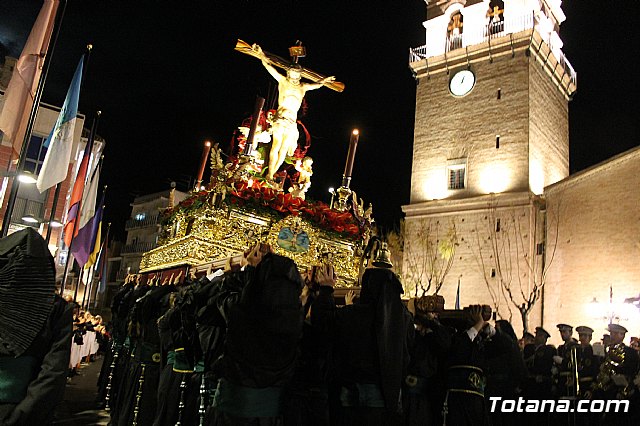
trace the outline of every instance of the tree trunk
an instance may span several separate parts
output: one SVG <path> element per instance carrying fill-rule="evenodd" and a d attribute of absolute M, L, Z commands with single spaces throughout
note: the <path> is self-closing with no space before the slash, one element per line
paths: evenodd
<path fill-rule="evenodd" d="M 519 309 L 521 316 L 522 323 L 523 327 L 523 333 L 527 332 L 529 331 L 528 326 L 529 326 L 528 321 L 528 310 L 524 309 Z"/>

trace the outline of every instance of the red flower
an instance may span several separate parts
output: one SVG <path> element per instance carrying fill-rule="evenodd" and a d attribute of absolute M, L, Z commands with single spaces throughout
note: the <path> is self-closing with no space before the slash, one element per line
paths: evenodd
<path fill-rule="evenodd" d="M 344 231 L 350 234 L 355 235 L 359 235 L 360 233 L 360 229 L 357 225 L 353 224 L 349 224 L 345 226 Z"/>

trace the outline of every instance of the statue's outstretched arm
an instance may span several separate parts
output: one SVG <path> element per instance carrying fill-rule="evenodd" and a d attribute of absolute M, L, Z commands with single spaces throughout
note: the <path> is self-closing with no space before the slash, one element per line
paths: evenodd
<path fill-rule="evenodd" d="M 270 73 L 275 80 L 279 82 L 285 77 L 282 75 L 270 64 L 268 59 L 258 44 L 253 44 L 252 49 L 256 52 L 258 57 L 261 61 L 266 70 Z"/>
<path fill-rule="evenodd" d="M 322 87 L 327 83 L 330 83 L 335 81 L 335 77 L 333 76 L 332 76 L 324 78 L 317 83 L 308 83 L 304 85 L 305 91 L 313 90 L 318 89 Z"/>

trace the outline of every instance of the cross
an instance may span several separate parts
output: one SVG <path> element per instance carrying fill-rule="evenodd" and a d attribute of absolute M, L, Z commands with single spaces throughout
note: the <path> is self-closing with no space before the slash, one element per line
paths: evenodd
<path fill-rule="evenodd" d="M 500 9 L 499 6 L 494 6 L 493 8 L 493 12 L 490 8 L 488 12 L 487 11 L 487 16 L 495 18 L 496 17 L 502 15 L 502 14 L 504 11 L 504 9 Z"/>
<path fill-rule="evenodd" d="M 268 61 L 274 66 L 286 70 L 290 68 L 292 62 L 276 55 L 265 51 Z M 289 48 L 289 52 L 294 63 L 297 63 L 298 58 L 305 56 L 306 50 L 299 40 L 294 47 Z M 313 82 L 318 82 L 322 80 L 326 77 L 314 71 L 303 67 L 301 70 L 301 76 Z M 240 52 L 252 56 L 257 57 L 250 44 L 238 39 L 235 49 Z M 344 83 L 334 81 L 332 82 L 325 83 L 325 86 L 337 92 L 342 92 L 345 87 Z"/>

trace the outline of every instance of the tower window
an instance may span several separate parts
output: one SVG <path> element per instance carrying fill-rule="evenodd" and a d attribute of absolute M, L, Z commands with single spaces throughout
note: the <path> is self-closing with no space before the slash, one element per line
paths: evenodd
<path fill-rule="evenodd" d="M 500 136 L 498 135 L 496 135 L 496 149 L 499 149 L 500 147 Z"/>
<path fill-rule="evenodd" d="M 466 180 L 466 161 L 464 162 L 459 162 L 447 165 L 447 171 L 448 189 L 453 190 L 464 189 Z"/>
<path fill-rule="evenodd" d="M 498 88 L 497 93 L 497 99 L 500 100 L 501 98 L 501 88 Z"/>
<path fill-rule="evenodd" d="M 447 50 L 454 50 L 462 47 L 463 18 L 463 16 L 460 11 L 455 11 L 451 16 L 451 18 L 447 27 Z"/>
<path fill-rule="evenodd" d="M 490 35 L 503 33 L 504 29 L 504 0 L 491 0 L 489 5 L 489 9 L 486 14 L 486 15 L 489 20 L 488 33 Z"/>
<path fill-rule="evenodd" d="M 501 223 L 499 217 L 496 221 L 496 232 L 500 232 L 501 228 Z"/>

